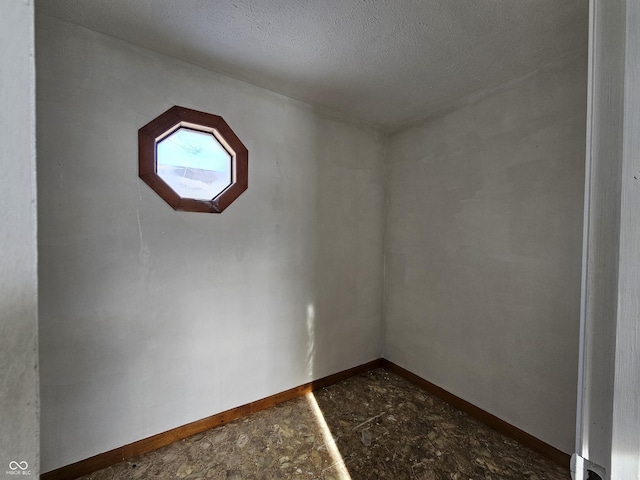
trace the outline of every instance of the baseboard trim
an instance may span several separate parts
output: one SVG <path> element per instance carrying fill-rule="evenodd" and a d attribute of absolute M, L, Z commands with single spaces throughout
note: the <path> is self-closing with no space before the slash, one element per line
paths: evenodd
<path fill-rule="evenodd" d="M 351 377 L 382 366 L 382 358 L 327 376 L 285 391 L 214 415 L 132 443 L 66 466 L 39 475 L 41 480 L 72 480 L 163 447 L 196 434 L 227 423 L 237 419 L 260 411 L 311 392 L 334 384 Z"/>
<path fill-rule="evenodd" d="M 470 415 L 499 432 L 515 440 L 559 465 L 568 469 L 570 464 L 569 455 L 495 416 L 386 359 L 381 358 L 299 386 L 279 393 L 208 417 L 100 454 L 40 475 L 40 480 L 72 480 L 166 446 L 183 439 L 298 397 L 376 368 L 384 368 L 395 373 L 449 404 L 455 408 Z"/>
<path fill-rule="evenodd" d="M 516 427 L 436 385 L 401 367 L 386 359 L 380 359 L 381 366 L 415 384 L 459 410 L 468 414 L 497 431 L 515 440 L 559 465 L 569 469 L 571 456 Z"/>

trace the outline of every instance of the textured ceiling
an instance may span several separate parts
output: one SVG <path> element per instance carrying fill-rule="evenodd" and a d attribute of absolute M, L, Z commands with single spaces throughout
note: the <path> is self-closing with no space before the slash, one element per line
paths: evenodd
<path fill-rule="evenodd" d="M 147 48 L 205 66 L 272 90 L 389 130 L 417 121 L 467 96 L 487 90 L 564 56 L 586 50 L 589 0 L 37 0 L 37 14 L 45 13 Z"/>

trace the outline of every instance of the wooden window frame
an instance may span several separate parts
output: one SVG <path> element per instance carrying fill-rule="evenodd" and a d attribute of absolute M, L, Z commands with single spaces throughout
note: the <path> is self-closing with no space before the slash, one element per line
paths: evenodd
<path fill-rule="evenodd" d="M 221 213 L 243 193 L 248 187 L 248 150 L 225 121 L 219 116 L 178 106 L 174 106 L 138 130 L 139 164 L 139 177 L 175 210 L 183 211 L 213 213 Z M 183 127 L 212 134 L 230 154 L 231 158 L 232 181 L 230 185 L 210 200 L 205 200 L 182 197 L 171 188 L 157 173 L 157 144 L 177 130 Z"/>

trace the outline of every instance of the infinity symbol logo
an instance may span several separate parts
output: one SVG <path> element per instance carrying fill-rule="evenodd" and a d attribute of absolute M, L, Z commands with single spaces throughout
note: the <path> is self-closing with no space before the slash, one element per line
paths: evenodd
<path fill-rule="evenodd" d="M 27 470 L 28 468 L 28 463 L 25 461 L 20 462 L 12 461 L 9 464 L 9 468 L 14 471 L 19 469 L 22 470 Z"/>

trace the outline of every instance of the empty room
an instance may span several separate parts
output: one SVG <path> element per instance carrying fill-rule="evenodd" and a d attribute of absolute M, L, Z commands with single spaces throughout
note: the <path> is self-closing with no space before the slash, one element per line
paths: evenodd
<path fill-rule="evenodd" d="M 3 140 L 2 313 L 0 473 L 46 479 L 168 478 L 483 479 L 640 479 L 638 269 L 639 140 L 640 111 L 639 6 L 634 2 L 586 0 L 383 0 L 299 1 L 41 0 L 33 2 L 9 1 L 3 19 Z"/>

